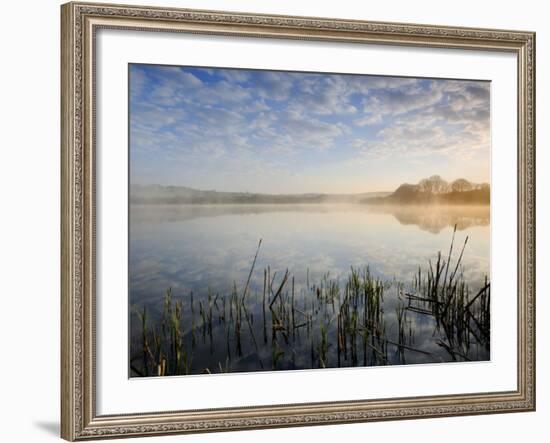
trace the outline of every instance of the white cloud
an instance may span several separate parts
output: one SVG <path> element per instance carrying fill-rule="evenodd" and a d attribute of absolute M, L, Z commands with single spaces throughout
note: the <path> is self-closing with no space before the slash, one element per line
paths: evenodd
<path fill-rule="evenodd" d="M 427 89 L 412 86 L 414 87 L 399 89 L 383 89 L 366 97 L 363 101 L 364 111 L 371 114 L 394 115 L 394 116 L 425 108 L 433 105 L 439 102 L 443 98 L 443 94 L 439 88 L 432 86 Z"/>
<path fill-rule="evenodd" d="M 222 103 L 224 104 L 233 103 L 241 103 L 247 100 L 251 97 L 250 91 L 238 85 L 230 83 L 226 81 L 221 81 L 212 85 L 204 86 L 193 91 L 186 91 L 187 95 L 197 100 L 201 103 L 214 105 Z"/>
<path fill-rule="evenodd" d="M 143 71 L 133 65 L 130 69 L 130 77 L 129 81 L 130 87 L 130 92 L 131 96 L 136 97 L 140 96 L 142 93 L 147 81 L 147 76 Z"/>
<path fill-rule="evenodd" d="M 261 98 L 280 101 L 289 98 L 290 92 L 293 86 L 292 78 L 289 73 L 273 72 L 268 71 L 263 73 L 263 75 L 255 77 L 255 78 L 251 86 Z"/>
<path fill-rule="evenodd" d="M 288 108 L 300 112 L 310 112 L 323 115 L 356 113 L 357 109 L 351 102 L 351 95 L 352 91 L 345 79 L 341 76 L 327 77 L 310 75 L 297 82 L 296 91 Z"/>
<path fill-rule="evenodd" d="M 250 77 L 248 73 L 244 70 L 230 69 L 223 69 L 219 71 L 219 75 L 226 80 L 233 83 L 244 83 L 248 81 Z"/>
<path fill-rule="evenodd" d="M 363 126 L 376 125 L 382 123 L 382 115 L 380 114 L 368 114 L 354 121 L 355 124 L 359 126 Z"/>

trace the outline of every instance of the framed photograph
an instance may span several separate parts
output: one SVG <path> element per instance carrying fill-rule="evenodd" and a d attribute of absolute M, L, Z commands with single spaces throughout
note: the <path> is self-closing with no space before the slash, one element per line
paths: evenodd
<path fill-rule="evenodd" d="M 535 34 L 530 32 L 81 3 L 62 5 L 62 393 L 62 438 L 73 440 L 527 411 L 535 409 Z"/>

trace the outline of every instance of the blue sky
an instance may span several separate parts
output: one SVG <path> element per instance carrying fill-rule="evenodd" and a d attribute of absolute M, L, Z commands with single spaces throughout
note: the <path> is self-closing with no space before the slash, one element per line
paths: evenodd
<path fill-rule="evenodd" d="M 490 86 L 489 82 L 272 71 L 259 71 L 239 69 L 198 68 L 131 64 L 129 69 L 130 93 L 130 171 L 132 184 L 180 185 L 203 189 L 273 193 L 295 193 L 310 192 L 349 193 L 373 191 L 391 191 L 404 182 L 414 183 L 436 173 L 448 181 L 461 177 L 477 182 L 489 182 L 490 160 Z"/>

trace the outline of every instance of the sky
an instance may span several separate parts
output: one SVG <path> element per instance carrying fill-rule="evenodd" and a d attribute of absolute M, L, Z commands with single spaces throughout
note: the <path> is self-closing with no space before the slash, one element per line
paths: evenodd
<path fill-rule="evenodd" d="M 206 190 L 270 193 L 348 193 L 392 191 L 403 183 L 416 183 L 421 179 L 436 174 L 449 181 L 462 177 L 474 182 L 489 182 L 490 164 L 490 82 L 476 81 L 235 69 L 186 67 L 133 64 L 129 67 L 130 179 L 132 184 L 155 184 L 185 186 Z"/>

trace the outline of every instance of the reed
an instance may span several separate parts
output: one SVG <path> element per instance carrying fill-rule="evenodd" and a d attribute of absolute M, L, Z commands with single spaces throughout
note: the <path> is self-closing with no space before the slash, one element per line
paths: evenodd
<path fill-rule="evenodd" d="M 160 314 L 154 319 L 148 311 L 155 312 L 154 305 L 135 307 L 132 323 L 134 334 L 131 343 L 130 371 L 132 376 L 156 376 L 261 370 L 270 367 L 274 370 L 287 369 L 385 365 L 425 362 L 463 361 L 487 358 L 490 350 L 490 283 L 487 277 L 478 288 L 472 289 L 466 280 L 462 263 L 468 241 L 466 236 L 460 248 L 455 248 L 456 226 L 446 256 L 439 251 L 423 270 L 420 265 L 408 284 L 376 277 L 369 267 L 351 268 L 345 278 L 333 278 L 327 273 L 315 282 L 308 268 L 302 287 L 288 269 L 279 278 L 270 266 L 257 272 L 256 265 L 263 241 L 258 242 L 247 279 L 239 291 L 236 281 L 225 295 L 207 289 L 204 294 L 195 292 L 175 296 L 170 287 L 162 299 Z M 424 340 L 417 344 L 418 333 L 423 333 Z M 202 332 L 202 343 L 197 339 L 198 331 Z M 418 324 L 423 324 L 424 332 L 419 332 Z M 263 337 L 263 343 L 258 343 L 257 336 Z M 432 328 L 426 336 L 425 328 Z"/>

